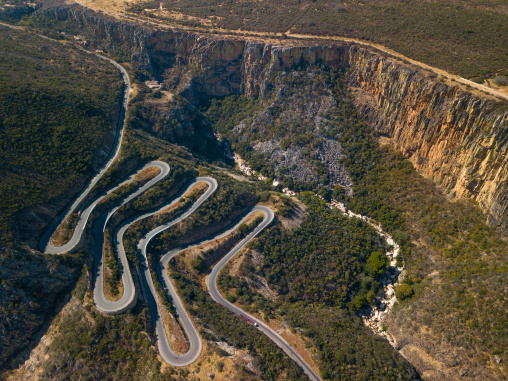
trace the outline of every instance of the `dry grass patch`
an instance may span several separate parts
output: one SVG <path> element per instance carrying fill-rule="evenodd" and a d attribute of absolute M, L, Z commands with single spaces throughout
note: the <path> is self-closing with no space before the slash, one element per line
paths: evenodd
<path fill-rule="evenodd" d="M 79 214 L 75 212 L 69 215 L 58 227 L 51 238 L 51 244 L 58 247 L 65 244 L 71 239 L 75 229 L 77 223 L 79 219 Z"/>
<path fill-rule="evenodd" d="M 245 248 L 244 248 L 231 259 L 228 264 L 229 266 L 229 274 L 232 276 L 240 276 L 245 275 L 242 270 L 244 269 L 244 266 L 241 266 L 244 264 L 246 257 L 246 253 L 249 251 Z"/>
<path fill-rule="evenodd" d="M 79 0 L 77 1 L 90 7 L 110 12 L 117 12 L 121 13 L 125 12 L 126 8 L 133 5 L 142 2 L 138 0 L 113 0 L 115 1 L 107 0 L 85 0 Z"/>
<path fill-rule="evenodd" d="M 300 201 L 295 197 L 282 196 L 278 194 L 272 193 L 267 201 L 261 203 L 270 208 L 276 212 L 278 218 L 286 230 L 293 230 L 299 227 L 305 218 L 306 205 Z"/>
<path fill-rule="evenodd" d="M 150 167 L 143 170 L 134 177 L 134 181 L 142 182 L 150 180 L 154 178 L 158 175 L 159 175 L 161 171 L 160 168 L 156 167 Z"/>
<path fill-rule="evenodd" d="M 277 315 L 275 319 L 267 319 L 264 313 L 260 311 L 252 312 L 250 314 L 259 320 L 264 321 L 271 329 L 279 334 L 312 368 L 319 375 L 320 371 L 315 360 L 318 355 L 318 350 L 315 348 L 310 340 L 297 332 L 296 330 L 292 329 L 284 322 L 283 318 Z M 244 306 L 239 302 L 235 302 L 234 305 L 244 310 Z"/>
<path fill-rule="evenodd" d="M 209 242 L 199 246 L 192 247 L 186 250 L 180 254 L 176 260 L 184 266 L 186 270 L 190 272 L 194 278 L 200 279 L 204 277 L 204 274 L 201 274 L 197 271 L 196 271 L 192 265 L 192 262 L 199 256 L 203 257 L 205 252 L 209 251 L 221 246 L 225 242 L 227 241 L 230 236 L 229 234 L 228 236 Z"/>
<path fill-rule="evenodd" d="M 312 368 L 317 374 L 320 374 L 320 371 L 314 359 L 318 356 L 318 352 L 309 339 L 303 336 L 296 331 L 294 331 L 287 326 L 282 320 L 282 318 L 277 319 L 271 319 L 266 323 L 269 327 L 281 335 L 291 346 Z"/>
<path fill-rule="evenodd" d="M 189 343 L 182 327 L 173 315 L 168 312 L 166 308 L 165 309 L 162 302 L 158 294 L 157 297 L 160 308 L 162 321 L 164 326 L 165 332 L 172 350 L 178 354 L 184 354 L 188 352 L 190 348 Z"/>

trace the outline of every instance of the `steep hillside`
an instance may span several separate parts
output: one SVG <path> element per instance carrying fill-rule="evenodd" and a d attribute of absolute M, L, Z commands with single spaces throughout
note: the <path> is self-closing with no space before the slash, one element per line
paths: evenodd
<path fill-rule="evenodd" d="M 15 222 L 13 218 L 27 207 L 46 202 L 59 196 L 69 187 L 76 192 L 86 176 L 91 174 L 100 163 L 104 153 L 112 143 L 119 111 L 123 84 L 118 70 L 112 65 L 98 58 L 41 38 L 0 26 L 2 33 L 1 45 L 3 53 L 0 63 L 2 70 L 0 101 L 1 143 L 1 179 L 0 230 L 3 244 L 12 239 L 12 224 L 19 223 L 20 218 Z M 96 81 L 89 81 L 90 76 Z"/>
<path fill-rule="evenodd" d="M 50 258 L 28 249 L 27 243 L 36 241 L 42 227 L 49 222 L 101 163 L 104 151 L 110 149 L 118 117 L 123 86 L 118 70 L 110 64 L 93 56 L 21 31 L 16 31 L 0 26 L 0 72 L 0 144 L 2 153 L 0 160 L 0 257 L 1 264 L 0 305 L 0 363 L 4 362 L 17 351 L 30 345 L 47 318 L 52 315 L 64 296 L 72 287 L 80 273 L 83 257 Z"/>

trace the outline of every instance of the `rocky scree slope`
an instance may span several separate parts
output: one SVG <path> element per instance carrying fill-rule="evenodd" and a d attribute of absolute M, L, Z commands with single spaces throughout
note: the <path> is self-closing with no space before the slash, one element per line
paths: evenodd
<path fill-rule="evenodd" d="M 508 233 L 508 115 L 494 100 L 482 94 L 474 94 L 457 85 L 449 84 L 400 61 L 354 45 L 340 44 L 317 45 L 311 42 L 293 46 L 205 35 L 169 29 L 157 30 L 125 21 L 112 19 L 78 6 L 57 7 L 41 9 L 40 14 L 55 21 L 54 27 L 85 36 L 89 45 L 115 53 L 121 50 L 140 69 L 167 83 L 170 89 L 197 104 L 204 99 L 242 93 L 248 97 L 256 97 L 268 91 L 269 77 L 278 72 L 311 65 L 322 65 L 330 69 L 349 68 L 348 84 L 354 96 L 358 108 L 374 129 L 389 138 L 388 142 L 407 156 L 421 173 L 431 178 L 452 196 L 476 199 L 487 214 L 489 224 L 499 227 L 504 233 Z"/>

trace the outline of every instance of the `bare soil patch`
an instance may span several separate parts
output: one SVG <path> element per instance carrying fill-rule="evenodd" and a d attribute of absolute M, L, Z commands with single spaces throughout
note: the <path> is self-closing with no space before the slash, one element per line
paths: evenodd
<path fill-rule="evenodd" d="M 134 177 L 134 180 L 137 181 L 143 182 L 151 179 L 156 177 L 161 172 L 160 168 L 156 167 L 150 167 L 145 169 L 138 174 Z"/>

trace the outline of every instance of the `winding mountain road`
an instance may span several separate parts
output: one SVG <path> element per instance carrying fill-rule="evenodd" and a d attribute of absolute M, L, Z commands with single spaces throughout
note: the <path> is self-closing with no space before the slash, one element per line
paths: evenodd
<path fill-rule="evenodd" d="M 184 249 L 174 250 L 162 257 L 157 270 L 158 276 L 164 280 L 165 290 L 171 298 L 189 341 L 190 349 L 186 354 L 179 355 L 171 350 L 160 315 L 160 308 L 157 302 L 156 293 L 147 261 L 147 247 L 153 237 L 172 226 L 181 222 L 199 208 L 216 190 L 218 186 L 215 179 L 208 177 L 197 177 L 178 198 L 154 211 L 134 217 L 122 223 L 115 232 L 114 241 L 122 274 L 123 294 L 118 301 L 108 301 L 104 294 L 104 255 L 103 250 L 104 234 L 108 221 L 118 209 L 143 193 L 168 176 L 170 172 L 169 164 L 158 161 L 149 162 L 128 178 L 96 197 L 85 206 L 84 202 L 90 194 L 94 187 L 118 157 L 124 133 L 125 119 L 130 90 L 130 81 L 126 70 L 113 60 L 96 53 L 81 49 L 83 51 L 108 61 L 119 69 L 125 83 L 119 120 L 115 131 L 114 145 L 104 164 L 71 204 L 50 226 L 38 242 L 40 250 L 48 254 L 62 254 L 77 248 L 82 242 L 86 226 L 95 207 L 111 193 L 130 182 L 143 170 L 154 167 L 160 169 L 160 173 L 100 216 L 95 224 L 94 301 L 100 311 L 112 315 L 124 312 L 136 304 L 138 297 L 123 244 L 123 237 L 128 228 L 134 223 L 157 213 L 179 201 L 181 197 L 199 183 L 205 182 L 209 187 L 189 209 L 176 218 L 152 230 L 141 239 L 138 245 L 138 256 L 140 256 L 140 273 L 146 296 L 156 327 L 159 350 L 164 361 L 173 366 L 185 366 L 195 361 L 201 352 L 202 346 L 201 339 L 170 280 L 165 270 L 168 261 Z M 194 246 L 218 239 L 232 233 L 251 214 L 259 211 L 264 213 L 265 217 L 262 222 L 214 267 L 210 276 L 214 281 L 208 285 L 211 297 L 234 313 L 246 317 L 258 324 L 258 328 L 284 350 L 305 372 L 313 380 L 320 380 L 309 365 L 296 353 L 284 339 L 264 324 L 222 298 L 216 287 L 216 277 L 221 268 L 253 238 L 272 222 L 274 215 L 271 209 L 263 206 L 256 206 L 234 227 L 211 239 L 199 243 Z M 79 217 L 72 236 L 69 241 L 60 246 L 53 245 L 50 240 L 58 228 L 72 213 L 78 213 Z M 0 22 L 1 25 L 22 31 L 23 29 Z M 47 39 L 58 42 L 44 36 L 39 36 Z"/>
<path fill-rule="evenodd" d="M 255 207 L 233 227 L 210 239 L 206 239 L 196 243 L 174 249 L 164 255 L 159 262 L 157 272 L 158 277 L 162 280 L 161 284 L 166 294 L 170 296 L 177 313 L 187 334 L 191 348 L 188 353 L 182 356 L 176 355 L 171 349 L 165 333 L 163 324 L 160 318 L 157 320 L 156 327 L 160 352 L 165 361 L 174 363 L 177 362 L 186 365 L 194 361 L 198 356 L 201 349 L 201 342 L 200 337 L 190 319 L 177 292 L 167 274 L 167 265 L 170 260 L 182 252 L 191 248 L 200 246 L 209 242 L 215 241 L 232 233 L 251 214 L 266 209 L 270 212 L 265 212 L 265 219 L 249 236 L 249 240 L 259 233 L 273 220 L 273 212 L 269 209 L 265 207 Z M 198 352 L 192 350 L 193 346 L 200 349 Z M 266 218 L 267 213 L 271 213 L 272 217 Z M 160 317 L 160 311 L 157 305 L 157 313 Z"/>
<path fill-rule="evenodd" d="M 140 259 L 140 267 L 143 286 L 154 324 L 155 325 L 159 351 L 164 361 L 173 366 L 183 366 L 188 365 L 195 361 L 201 352 L 202 345 L 200 336 L 191 321 L 178 295 L 174 292 L 170 294 L 174 305 L 189 341 L 189 351 L 182 355 L 176 354 L 171 348 L 169 344 L 161 317 L 160 307 L 157 301 L 157 295 L 152 278 L 147 258 L 147 249 L 150 242 L 155 236 L 174 225 L 179 223 L 196 211 L 201 205 L 205 201 L 216 191 L 218 185 L 215 179 L 208 177 L 197 177 L 189 186 L 183 194 L 187 193 L 196 185 L 203 182 L 207 184 L 208 188 L 188 210 L 173 220 L 152 230 L 141 239 L 138 244 L 138 251 Z M 170 204 L 162 207 L 157 211 L 148 215 L 140 216 L 136 221 L 154 214 L 168 207 L 179 200 L 182 196 Z"/>
<path fill-rule="evenodd" d="M 207 279 L 207 285 L 208 291 L 212 299 L 222 305 L 235 314 L 246 318 L 256 324 L 256 328 L 266 335 L 274 342 L 291 358 L 300 366 L 311 380 L 316 381 L 320 381 L 321 379 L 310 366 L 291 346 L 291 345 L 272 329 L 258 319 L 247 313 L 240 308 L 226 300 L 217 289 L 217 278 L 222 268 L 251 240 L 272 222 L 274 218 L 274 214 L 272 210 L 265 206 L 258 205 L 253 208 L 251 214 L 259 211 L 265 214 L 264 220 L 248 235 L 243 239 L 226 255 L 214 266 Z"/>
<path fill-rule="evenodd" d="M 123 96 L 119 118 L 115 132 L 114 145 L 104 164 L 97 174 L 92 179 L 88 185 L 78 196 L 72 204 L 68 207 L 66 211 L 57 218 L 43 236 L 40 241 L 39 246 L 41 251 L 50 254 L 62 254 L 76 247 L 80 241 L 82 232 L 87 222 L 91 212 L 100 200 L 96 199 L 97 202 L 90 204 L 81 215 L 73 236 L 68 243 L 60 247 L 56 247 L 51 244 L 51 238 L 61 223 L 67 219 L 70 214 L 78 211 L 82 203 L 100 179 L 111 166 L 119 154 L 124 133 L 125 118 L 131 86 L 129 77 L 125 69 L 115 61 L 96 53 L 81 49 L 83 51 L 89 54 L 93 54 L 98 57 L 111 63 L 120 70 L 124 83 L 124 87 Z"/>

